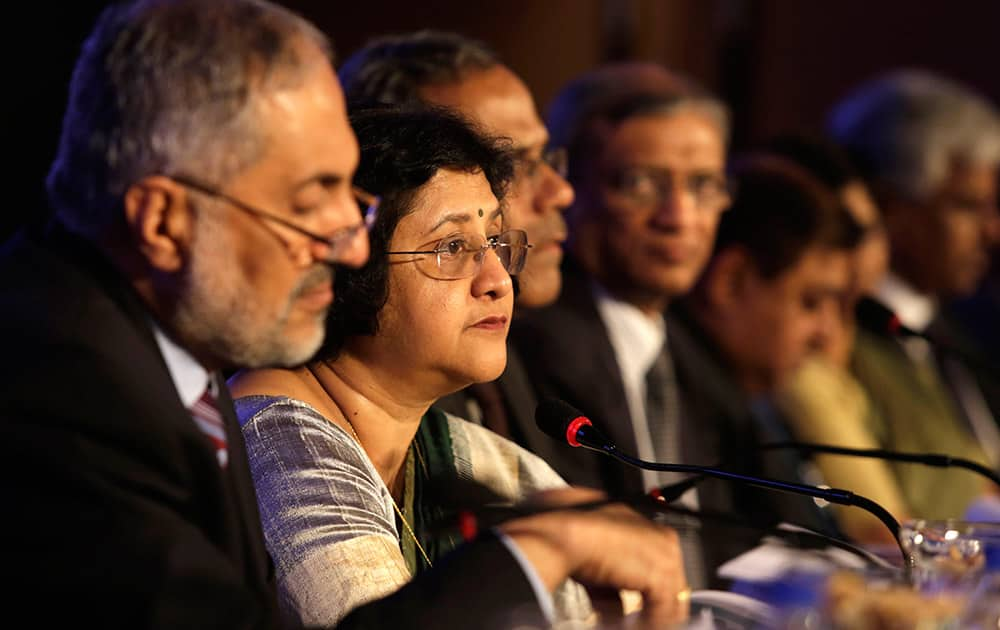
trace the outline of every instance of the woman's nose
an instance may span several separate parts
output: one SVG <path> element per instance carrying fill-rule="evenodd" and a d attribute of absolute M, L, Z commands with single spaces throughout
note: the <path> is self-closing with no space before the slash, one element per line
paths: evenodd
<path fill-rule="evenodd" d="M 503 297 L 512 291 L 512 280 L 503 263 L 498 256 L 494 247 L 486 246 L 478 254 L 478 270 L 473 279 L 472 288 L 473 294 L 477 297 L 485 295 L 492 295 L 495 299 Z"/>

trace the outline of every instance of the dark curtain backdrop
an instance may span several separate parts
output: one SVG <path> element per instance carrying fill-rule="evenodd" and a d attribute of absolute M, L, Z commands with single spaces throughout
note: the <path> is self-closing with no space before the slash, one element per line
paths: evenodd
<path fill-rule="evenodd" d="M 478 0 L 360 0 L 289 0 L 284 3 L 313 20 L 332 37 L 341 59 L 372 36 L 430 27 L 457 30 L 489 42 L 528 83 L 543 108 L 566 80 L 604 60 L 651 59 L 696 77 L 730 103 L 735 113 L 734 147 L 738 150 L 782 130 L 819 127 L 829 106 L 855 83 L 897 67 L 926 67 L 967 82 L 1000 103 L 1000 36 L 1000 2 L 964 0 L 916 2 L 909 0 L 843 0 L 836 2 L 800 2 L 796 0 Z M 103 2 L 79 0 L 54 3 L 18 3 L 4 8 L 7 35 L 3 40 L 3 145 L 10 155 L 4 181 L 14 191 L 0 219 L 0 237 L 44 211 L 43 179 L 54 152 L 73 60 Z"/>

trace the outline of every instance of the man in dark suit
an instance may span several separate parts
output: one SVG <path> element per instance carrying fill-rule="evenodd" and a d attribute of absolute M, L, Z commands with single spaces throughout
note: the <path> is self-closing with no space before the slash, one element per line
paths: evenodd
<path fill-rule="evenodd" d="M 509 226 L 526 230 L 532 247 L 523 272 L 518 277 L 517 312 L 550 305 L 561 290 L 561 245 L 567 234 L 562 212 L 573 201 L 573 191 L 564 178 L 566 166 L 565 151 L 549 148 L 548 133 L 539 116 L 533 97 L 525 85 L 487 45 L 455 33 L 424 31 L 374 40 L 346 60 L 339 73 L 350 107 L 372 101 L 406 105 L 424 103 L 451 108 L 473 121 L 491 135 L 509 138 L 517 160 L 515 177 L 506 201 L 505 218 Z M 520 357 L 513 345 L 508 345 L 508 364 L 502 376 L 492 383 L 477 384 L 438 401 L 437 407 L 476 422 L 520 443 L 547 460 L 563 448 L 535 429 L 534 413 L 537 401 Z"/>
<path fill-rule="evenodd" d="M 570 230 L 562 293 L 552 307 L 518 315 L 511 334 L 533 381 L 543 394 L 564 398 L 599 423 L 623 450 L 651 460 L 709 464 L 717 462 L 719 433 L 686 422 L 678 392 L 669 328 L 663 317 L 668 304 L 691 289 L 710 253 L 717 223 L 729 200 L 724 171 L 728 124 L 727 108 L 686 80 L 650 63 L 602 67 L 571 82 L 555 99 L 547 119 L 553 145 L 568 149 L 569 177 L 577 196 L 567 213 Z M 548 461 L 571 482 L 599 486 L 614 494 L 641 492 L 674 480 L 674 476 L 634 470 L 587 452 L 562 449 Z M 712 481 L 686 500 L 725 510 L 729 489 Z M 702 572 L 704 584 L 723 557 L 705 558 L 708 568 L 688 565 L 689 573 Z M 716 548 L 691 543 L 688 548 L 713 553 Z"/>
<path fill-rule="evenodd" d="M 242 438 L 219 369 L 238 366 L 294 365 L 310 357 L 322 339 L 334 265 L 361 265 L 367 257 L 367 238 L 350 183 L 358 155 L 324 37 L 304 20 L 274 5 L 238 0 L 183 0 L 112 7 L 102 14 L 76 65 L 60 148 L 48 181 L 56 220 L 20 233 L 0 250 L 0 335 L 13 358 L 0 366 L 0 415 L 7 496 L 7 559 L 16 573 L 8 613 L 36 625 L 147 628 L 276 628 L 281 624 Z M 686 600 L 674 534 L 621 507 L 590 512 L 562 510 L 507 522 L 396 594 L 357 610 L 344 627 L 461 627 L 473 611 L 486 627 L 505 627 L 513 610 L 542 623 L 546 592 L 571 574 L 586 583 L 639 590 L 647 596 L 646 614 L 656 622 L 681 616 Z M 562 505 L 595 498 L 589 491 L 568 491 L 549 500 Z M 490 571 L 491 588 L 480 588 L 474 576 Z"/>

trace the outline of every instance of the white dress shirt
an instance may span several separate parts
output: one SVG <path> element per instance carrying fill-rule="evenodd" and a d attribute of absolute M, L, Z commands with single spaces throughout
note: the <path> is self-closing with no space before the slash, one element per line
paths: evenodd
<path fill-rule="evenodd" d="M 907 282 L 890 272 L 886 274 L 876 290 L 876 297 L 896 314 L 902 324 L 911 329 L 920 332 L 925 331 L 937 314 L 938 306 L 937 301 L 932 297 L 919 292 Z"/>
<path fill-rule="evenodd" d="M 212 380 L 208 372 L 186 349 L 179 345 L 155 322 L 151 321 L 155 339 L 169 371 L 181 401 L 185 408 L 190 409 L 202 396 L 207 389 L 212 386 Z"/>
<path fill-rule="evenodd" d="M 635 306 L 614 297 L 596 283 L 593 288 L 598 311 L 608 333 L 610 342 L 614 351 L 626 397 L 628 412 L 639 458 L 655 462 L 656 457 L 645 407 L 646 393 L 646 376 L 661 351 L 666 339 L 666 326 L 662 315 L 649 316 Z M 642 470 L 643 485 L 647 489 L 661 485 L 657 471 Z"/>

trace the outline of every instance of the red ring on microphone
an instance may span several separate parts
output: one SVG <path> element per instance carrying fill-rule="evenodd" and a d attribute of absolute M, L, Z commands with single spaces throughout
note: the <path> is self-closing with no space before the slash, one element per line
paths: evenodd
<path fill-rule="evenodd" d="M 578 416 L 569 423 L 566 430 L 566 439 L 569 444 L 574 447 L 581 447 L 582 445 L 577 441 L 576 436 L 579 429 L 584 426 L 592 426 L 590 419 L 584 416 Z"/>
<path fill-rule="evenodd" d="M 898 335 L 902 327 L 902 323 L 897 314 L 893 314 L 890 319 L 888 323 L 888 327 L 890 335 Z"/>
<path fill-rule="evenodd" d="M 460 534 L 464 541 L 468 542 L 474 539 L 478 534 L 478 520 L 472 512 L 464 510 L 458 515 L 458 523 Z"/>

